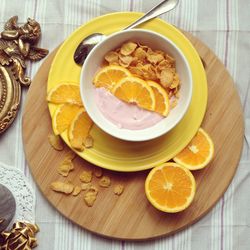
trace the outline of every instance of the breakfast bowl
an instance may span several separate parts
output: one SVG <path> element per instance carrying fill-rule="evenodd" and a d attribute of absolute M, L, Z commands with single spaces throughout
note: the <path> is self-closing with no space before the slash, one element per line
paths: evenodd
<path fill-rule="evenodd" d="M 187 60 L 182 52 L 170 39 L 150 30 L 134 29 L 132 30 L 120 31 L 108 36 L 104 41 L 95 46 L 86 59 L 81 71 L 80 80 L 80 90 L 82 101 L 87 112 L 90 117 L 97 126 L 107 133 L 117 138 L 128 141 L 147 141 L 161 136 L 165 134 L 175 127 L 181 120 L 187 111 L 191 100 L 193 83 L 191 70 Z M 132 111 L 126 107 L 120 106 L 115 107 L 117 100 L 107 101 L 104 106 L 104 110 L 102 109 L 99 101 L 100 97 L 95 93 L 100 92 L 93 83 L 95 77 L 97 73 L 103 66 L 105 56 L 109 51 L 114 51 L 125 43 L 130 41 L 134 42 L 142 46 L 147 46 L 153 50 L 162 51 L 166 53 L 175 60 L 175 67 L 180 80 L 180 87 L 178 91 L 178 96 L 177 105 L 168 112 L 167 116 L 162 117 L 159 119 L 160 114 L 150 114 L 156 112 L 150 111 L 138 110 Z M 132 118 L 127 116 L 131 115 L 131 112 L 141 113 L 148 119 L 136 121 L 140 126 L 134 127 L 123 126 L 123 122 Z M 117 113 L 122 122 L 120 123 L 115 122 L 110 119 L 112 112 Z M 102 96 L 112 95 L 110 93 L 102 93 Z M 118 105 L 124 105 L 122 100 Z M 133 106 L 136 104 L 124 104 L 127 105 Z M 150 112 L 145 114 L 142 112 Z M 157 121 L 152 123 L 152 120 Z"/>

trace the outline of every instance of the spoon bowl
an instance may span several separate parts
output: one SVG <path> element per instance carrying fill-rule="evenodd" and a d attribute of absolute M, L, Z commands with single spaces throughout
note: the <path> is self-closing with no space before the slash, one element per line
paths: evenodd
<path fill-rule="evenodd" d="M 94 33 L 88 36 L 80 43 L 75 51 L 74 56 L 74 60 L 77 64 L 82 65 L 83 65 L 84 62 L 89 53 L 94 47 L 97 44 L 104 40 L 107 37 L 103 34 L 99 33 Z"/>

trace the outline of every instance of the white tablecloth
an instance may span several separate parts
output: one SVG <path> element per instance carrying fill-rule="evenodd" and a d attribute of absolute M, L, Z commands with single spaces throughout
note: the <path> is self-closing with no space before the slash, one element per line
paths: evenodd
<path fill-rule="evenodd" d="M 36 250 L 47 250 L 118 249 L 183 249 L 234 250 L 238 249 L 243 250 L 250 249 L 250 198 L 249 194 L 250 176 L 250 55 L 250 0 L 213 0 L 209 1 L 187 0 L 180 0 L 179 6 L 170 13 L 164 14 L 161 18 L 197 36 L 204 42 L 217 54 L 231 74 L 234 80 L 240 96 L 244 110 L 245 118 L 245 129 L 244 148 L 238 169 L 232 182 L 225 194 L 207 215 L 194 225 L 172 236 L 147 242 L 141 242 L 137 243 L 108 240 L 95 235 L 73 224 L 62 216 L 50 205 L 37 188 L 30 173 L 24 156 L 21 131 L 21 121 L 26 92 L 23 90 L 22 106 L 17 118 L 9 130 L 0 137 L 0 162 L 20 169 L 25 173 L 36 192 L 37 197 L 36 220 L 41 229 L 38 235 L 39 245 Z M 145 12 L 161 0 L 45 0 L 0 0 L 0 24 L 2 29 L 5 20 L 14 15 L 18 15 L 20 22 L 24 22 L 29 16 L 37 19 L 41 25 L 43 34 L 40 46 L 52 50 L 59 44 L 76 28 L 90 19 L 107 13 L 121 11 L 136 11 Z M 28 66 L 28 75 L 34 76 L 42 62 Z"/>

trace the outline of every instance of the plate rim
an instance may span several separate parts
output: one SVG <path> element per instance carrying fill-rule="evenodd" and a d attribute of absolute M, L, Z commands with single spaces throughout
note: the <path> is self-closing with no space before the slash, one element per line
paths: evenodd
<path fill-rule="evenodd" d="M 87 161 L 93 164 L 106 169 L 122 172 L 130 172 L 141 171 L 146 170 L 165 162 L 172 158 L 179 152 L 173 152 L 168 154 L 168 157 L 163 158 L 156 160 L 153 164 L 152 162 L 148 164 L 141 166 L 135 166 L 127 168 L 123 166 L 118 166 L 114 164 L 107 163 L 100 160 L 91 155 L 85 154 L 85 152 L 79 152 L 71 148 L 67 137 L 67 133 L 65 131 L 61 136 L 65 143 L 82 158 Z M 144 14 L 140 12 L 117 12 L 113 13 L 109 13 L 92 19 L 82 25 L 73 31 L 64 41 L 60 46 L 52 62 L 48 77 L 47 88 L 47 92 L 50 88 L 49 87 L 50 78 L 53 71 L 54 66 L 58 57 L 63 50 L 65 45 L 79 32 L 85 27 L 91 25 L 95 25 L 95 23 L 103 19 L 118 17 L 125 15 L 129 15 L 133 17 L 138 18 Z M 196 57 L 196 62 L 202 71 L 200 73 L 203 78 L 204 85 L 203 90 L 205 95 L 203 97 L 205 104 L 202 112 L 200 112 L 202 117 L 197 125 L 198 128 L 203 120 L 207 108 L 208 90 L 206 74 L 202 63 L 200 57 L 198 53 L 192 44 L 186 36 L 177 28 L 173 25 L 159 18 L 154 19 L 151 23 L 154 21 L 160 22 L 161 26 L 170 27 L 177 34 L 182 38 L 184 42 L 188 44 L 190 48 L 192 48 L 191 54 Z M 189 139 L 185 141 L 185 142 L 180 151 L 188 144 L 196 132 L 196 131 L 191 135 L 189 135 Z M 48 104 L 50 114 L 51 118 L 53 114 L 54 105 L 49 103 Z M 153 29 L 149 29 L 157 33 L 159 33 Z M 166 35 L 160 33 L 161 35 L 166 36 Z M 182 51 L 185 55 L 187 54 Z M 171 40 L 168 36 L 167 38 Z"/>

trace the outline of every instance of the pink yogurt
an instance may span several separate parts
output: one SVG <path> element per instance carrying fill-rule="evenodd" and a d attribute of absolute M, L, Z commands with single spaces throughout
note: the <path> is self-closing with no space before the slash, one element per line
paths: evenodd
<path fill-rule="evenodd" d="M 152 126 L 161 121 L 164 117 L 159 114 L 155 112 L 148 111 L 140 108 L 134 104 L 129 104 L 122 101 L 117 98 L 105 89 L 103 88 L 95 88 L 95 100 L 99 109 L 105 118 L 107 119 L 118 127 L 133 130 L 138 130 L 147 128 Z"/>

